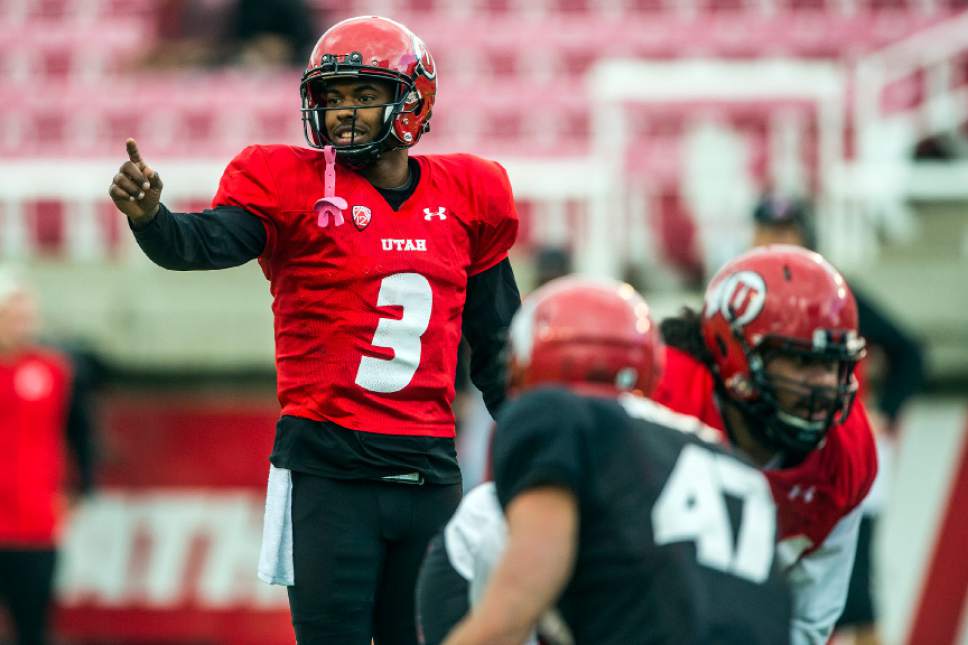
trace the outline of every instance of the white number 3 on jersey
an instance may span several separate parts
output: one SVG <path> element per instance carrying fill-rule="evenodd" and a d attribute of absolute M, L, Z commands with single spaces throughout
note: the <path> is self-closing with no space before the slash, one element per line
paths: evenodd
<path fill-rule="evenodd" d="M 767 578 L 773 561 L 776 517 L 774 504 L 766 478 L 755 469 L 728 457 L 705 449 L 697 445 L 687 445 L 682 451 L 670 476 L 652 511 L 652 519 L 655 543 L 660 545 L 683 541 L 694 541 L 698 563 L 759 583 Z M 741 523 L 735 545 L 732 530 L 724 496 L 726 492 L 743 500 Z"/>
<path fill-rule="evenodd" d="M 366 356 L 362 357 L 355 380 L 356 384 L 370 391 L 381 393 L 390 393 L 400 391 L 408 385 L 419 367 L 421 356 L 421 338 L 428 326 L 432 310 L 433 296 L 430 285 L 425 277 L 417 273 L 401 273 L 388 276 L 382 281 L 376 306 L 402 306 L 402 315 L 401 319 L 380 318 L 371 345 L 389 348 L 394 351 L 394 358 L 386 359 Z"/>

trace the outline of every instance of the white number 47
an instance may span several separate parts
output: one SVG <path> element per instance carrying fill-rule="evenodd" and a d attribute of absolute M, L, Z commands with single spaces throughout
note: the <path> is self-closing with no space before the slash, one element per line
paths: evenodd
<path fill-rule="evenodd" d="M 756 582 L 762 582 L 768 577 L 774 554 L 775 526 L 775 507 L 766 478 L 755 469 L 724 455 L 713 452 L 691 443 L 683 449 L 669 478 L 652 511 L 654 538 L 657 545 L 686 541 L 695 541 L 697 559 L 700 564 Z M 724 496 L 726 492 L 743 500 L 741 521 L 735 546 L 729 516 Z"/>

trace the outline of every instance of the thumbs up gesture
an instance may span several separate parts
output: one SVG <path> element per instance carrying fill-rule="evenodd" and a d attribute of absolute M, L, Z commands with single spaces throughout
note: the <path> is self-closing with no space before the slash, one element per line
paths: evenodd
<path fill-rule="evenodd" d="M 108 193 L 118 209 L 128 217 L 135 225 L 148 223 L 158 212 L 163 185 L 159 174 L 143 161 L 136 142 L 130 138 L 125 141 L 129 160 L 122 164 L 118 172 L 114 177 Z"/>

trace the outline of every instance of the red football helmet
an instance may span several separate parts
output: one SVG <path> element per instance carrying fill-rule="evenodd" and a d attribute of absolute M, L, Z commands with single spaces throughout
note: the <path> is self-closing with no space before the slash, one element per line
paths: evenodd
<path fill-rule="evenodd" d="M 646 396 L 651 393 L 660 377 L 664 355 L 657 327 L 652 321 L 647 303 L 629 284 L 571 276 L 566 276 L 549 282 L 526 298 L 511 324 L 510 335 L 509 377 L 511 390 L 526 389 L 542 384 L 556 383 L 585 386 L 598 391 L 615 394 L 625 391 L 635 391 Z"/>
<path fill-rule="evenodd" d="M 818 254 L 797 246 L 775 245 L 752 250 L 727 264 L 711 280 L 706 291 L 701 323 L 703 339 L 712 357 L 719 384 L 729 398 L 760 422 L 754 430 L 772 446 L 804 452 L 816 447 L 834 421 L 842 422 L 849 413 L 857 388 L 852 368 L 864 355 L 864 340 L 858 336 L 858 315 L 854 297 L 840 273 Z M 779 355 L 789 356 L 805 364 L 837 362 L 839 368 L 837 388 L 810 386 L 773 376 L 766 370 L 767 362 Z M 794 414 L 779 405 L 777 394 L 783 388 L 796 389 L 803 394 L 804 415 Z"/>
<path fill-rule="evenodd" d="M 353 166 L 367 166 L 386 150 L 413 146 L 428 129 L 437 87 L 436 68 L 432 57 L 422 40 L 400 23 L 376 16 L 362 16 L 341 21 L 326 31 L 319 39 L 312 52 L 300 86 L 304 131 L 308 144 L 316 149 L 331 145 L 324 120 L 326 110 L 347 108 L 326 108 L 324 88 L 327 79 L 366 78 L 393 83 L 396 95 L 391 103 L 365 108 L 384 107 L 384 127 L 378 135 L 366 143 L 335 146 L 338 156 Z"/>

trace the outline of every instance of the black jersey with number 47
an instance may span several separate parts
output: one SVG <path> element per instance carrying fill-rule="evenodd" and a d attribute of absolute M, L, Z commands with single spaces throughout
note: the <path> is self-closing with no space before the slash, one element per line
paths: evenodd
<path fill-rule="evenodd" d="M 494 474 L 499 499 L 503 508 L 528 488 L 550 484 L 568 488 L 578 500 L 580 517 L 579 541 L 574 572 L 556 605 L 578 644 L 609 645 L 696 644 L 777 645 L 789 642 L 790 610 L 788 591 L 774 563 L 775 510 L 768 483 L 757 469 L 707 437 L 718 436 L 695 419 L 677 414 L 649 400 L 629 395 L 612 398 L 581 395 L 560 388 L 543 388 L 526 393 L 507 406 L 499 418 L 493 446 Z"/>

